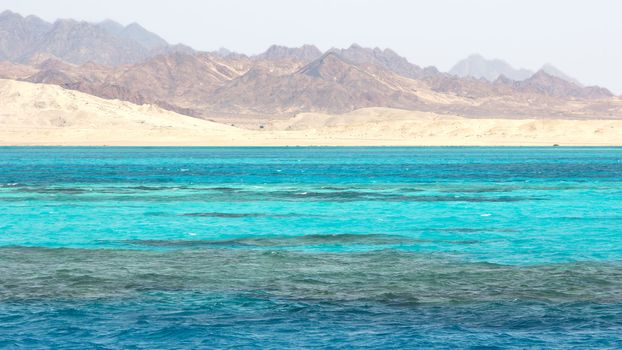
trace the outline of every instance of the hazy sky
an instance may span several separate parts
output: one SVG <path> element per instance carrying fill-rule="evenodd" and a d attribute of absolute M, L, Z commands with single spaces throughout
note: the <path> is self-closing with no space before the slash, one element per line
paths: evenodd
<path fill-rule="evenodd" d="M 501 58 L 516 66 L 536 70 L 547 61 L 587 84 L 600 84 L 622 95 L 622 0 L 411 0 L 336 0 L 332 1 L 308 0 L 177 0 L 173 1 L 141 0 L 0 0 L 0 10 L 9 9 L 24 15 L 33 14 L 50 21 L 60 17 L 97 21 L 109 18 L 125 24 L 137 22 L 172 43 L 182 42 L 200 50 L 212 50 L 222 47 L 249 54 L 259 53 L 272 44 L 295 46 L 308 43 L 317 45 L 321 49 L 350 46 L 351 42 L 372 47 L 389 47 L 418 65 L 434 65 L 446 71 L 457 61 L 472 53 L 480 53 L 489 58 Z"/>

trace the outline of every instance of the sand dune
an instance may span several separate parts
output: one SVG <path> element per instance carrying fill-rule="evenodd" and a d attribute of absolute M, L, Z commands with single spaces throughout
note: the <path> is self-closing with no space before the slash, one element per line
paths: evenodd
<path fill-rule="evenodd" d="M 7 145 L 164 145 L 225 144 L 231 141 L 243 139 L 247 131 L 222 124 L 185 116 L 150 105 L 136 105 L 128 102 L 103 99 L 79 92 L 65 89 L 55 85 L 37 84 L 7 80 L 0 80 L 0 144 Z"/>
<path fill-rule="evenodd" d="M 341 115 L 302 113 L 291 119 L 275 121 L 262 130 L 249 130 L 189 117 L 148 105 L 137 105 L 116 100 L 108 100 L 53 85 L 27 83 L 10 80 L 0 80 L 0 145 L 254 145 L 519 145 L 622 145 L 622 120 L 471 119 L 430 113 L 382 108 L 368 108 Z"/>
<path fill-rule="evenodd" d="M 567 145 L 622 145 L 622 120 L 587 120 L 515 119 L 475 119 L 441 115 L 431 113 L 383 108 L 368 108 L 341 115 L 332 115 L 308 113 L 299 114 L 295 118 L 275 123 L 276 128 L 306 133 L 309 138 L 326 138 L 336 140 L 344 138 L 366 140 L 377 145 L 378 140 L 386 140 L 387 144 L 438 145 L 550 145 L 554 144 Z"/>

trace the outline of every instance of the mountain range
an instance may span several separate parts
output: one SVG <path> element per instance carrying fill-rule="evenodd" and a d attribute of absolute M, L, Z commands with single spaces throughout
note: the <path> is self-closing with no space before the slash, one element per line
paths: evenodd
<path fill-rule="evenodd" d="M 536 72 L 522 68 L 514 68 L 508 63 L 500 59 L 487 59 L 478 54 L 474 54 L 456 63 L 448 72 L 459 77 L 470 77 L 479 79 L 482 78 L 491 82 L 502 76 L 517 81 L 523 81 L 533 76 Z M 571 77 L 549 63 L 546 63 L 539 70 L 550 75 L 578 85 L 582 85 L 578 80 Z"/>
<path fill-rule="evenodd" d="M 250 56 L 223 49 L 213 52 L 200 52 L 184 45 L 173 45 L 135 23 L 125 26 L 110 20 L 98 23 L 69 20 L 58 20 L 51 24 L 33 16 L 24 17 L 8 10 L 0 14 L 0 77 L 38 83 L 53 84 L 105 98 L 122 100 L 140 104 L 149 103 L 184 114 L 205 118 L 221 115 L 291 115 L 303 112 L 342 113 L 365 107 L 388 107 L 474 117 L 491 116 L 513 118 L 528 116 L 543 118 L 564 116 L 570 118 L 620 117 L 622 106 L 619 99 L 606 89 L 599 87 L 585 87 L 548 64 L 536 72 L 517 70 L 501 60 L 486 60 L 479 56 L 472 56 L 456 65 L 449 74 L 432 67 L 420 67 L 389 49 L 367 48 L 354 44 L 347 48 L 333 48 L 323 52 L 311 44 L 295 48 L 273 45 L 262 54 Z"/>

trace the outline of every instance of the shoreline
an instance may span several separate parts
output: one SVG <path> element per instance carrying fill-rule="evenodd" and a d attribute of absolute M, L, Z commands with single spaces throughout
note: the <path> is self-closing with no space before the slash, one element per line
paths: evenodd
<path fill-rule="evenodd" d="M 108 100 L 57 86 L 0 79 L 0 145 L 5 146 L 210 146 L 218 147 L 235 146 L 261 147 L 296 146 L 507 146 L 551 146 L 555 145 L 604 147 L 609 146 L 622 146 L 622 115 L 617 119 L 567 119 L 535 115 L 529 118 L 469 118 L 453 115 L 442 115 L 429 112 L 376 107 L 364 108 L 341 114 L 301 113 L 287 119 L 276 118 L 250 128 L 242 128 L 222 121 L 216 122 L 183 115 L 151 105 L 139 105 L 116 100 Z"/>
<path fill-rule="evenodd" d="M 369 143 L 334 143 L 336 144 L 322 143 L 291 144 L 283 143 L 238 143 L 209 144 L 191 143 L 159 143 L 155 142 L 149 143 L 41 143 L 0 143 L 1 148 L 21 147 L 25 148 L 30 147 L 56 147 L 60 148 L 65 147 L 77 147 L 86 148 L 90 147 L 131 148 L 137 147 L 156 148 L 364 148 L 371 147 L 375 148 L 392 147 L 411 147 L 415 148 L 419 147 L 440 148 L 518 148 L 565 148 L 580 147 L 585 148 L 622 147 L 622 142 L 617 144 L 611 143 L 572 143 L 558 144 L 534 142 L 535 143 L 511 143 L 489 144 L 458 144 L 422 143 L 377 143 L 373 142 Z"/>
<path fill-rule="evenodd" d="M 0 144 L 0 148 L 105 148 L 199 148 L 611 148 L 621 148 L 622 145 L 596 145 L 592 144 L 588 145 L 579 144 L 575 145 L 559 145 L 555 146 L 537 145 L 346 145 L 348 146 L 340 145 L 227 145 L 223 146 L 217 145 L 172 145 L 168 144 L 158 145 L 113 145 L 101 144 L 79 145 L 45 144 L 8 144 L 6 145 Z"/>

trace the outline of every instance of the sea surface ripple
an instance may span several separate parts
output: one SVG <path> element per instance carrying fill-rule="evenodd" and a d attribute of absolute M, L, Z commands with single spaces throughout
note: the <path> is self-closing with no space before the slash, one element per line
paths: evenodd
<path fill-rule="evenodd" d="M 102 349 L 243 348 L 255 349 L 326 348 L 551 349 L 622 348 L 622 148 L 462 148 L 458 147 L 302 148 L 218 148 L 0 147 L 0 349 Z"/>

